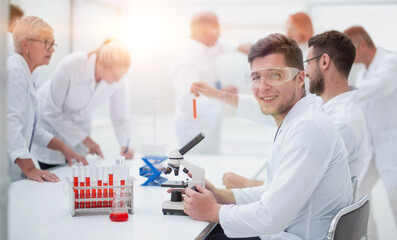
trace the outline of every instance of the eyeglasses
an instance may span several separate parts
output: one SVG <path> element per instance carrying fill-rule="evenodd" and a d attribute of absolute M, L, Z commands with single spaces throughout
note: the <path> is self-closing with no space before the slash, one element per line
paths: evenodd
<path fill-rule="evenodd" d="M 58 46 L 55 42 L 55 41 L 50 42 L 50 41 L 45 40 L 33 39 L 27 39 L 31 41 L 35 41 L 42 42 L 45 46 L 46 50 L 48 51 L 52 48 L 54 48 L 55 51 Z"/>
<path fill-rule="evenodd" d="M 283 84 L 286 82 L 291 80 L 296 77 L 297 74 L 303 70 L 296 69 L 298 68 L 284 67 L 286 68 L 265 68 L 257 69 L 246 74 L 246 80 L 247 84 L 249 84 L 251 88 L 259 88 L 262 79 L 263 80 L 269 85 L 272 86 L 278 86 Z"/>
<path fill-rule="evenodd" d="M 321 57 L 325 54 L 327 54 L 331 59 L 333 56 L 327 53 L 323 53 L 319 55 L 311 58 L 304 61 L 303 60 L 304 65 L 304 69 L 306 70 L 308 66 L 308 62 L 312 61 L 313 60 Z"/>

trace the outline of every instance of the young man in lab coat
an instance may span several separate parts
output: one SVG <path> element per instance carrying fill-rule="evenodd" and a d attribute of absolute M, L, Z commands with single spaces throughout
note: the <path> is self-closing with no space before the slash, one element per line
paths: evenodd
<path fill-rule="evenodd" d="M 198 12 L 193 17 L 191 21 L 191 36 L 181 48 L 180 52 L 177 56 L 173 67 L 171 71 L 176 95 L 175 112 L 176 110 L 175 125 L 176 134 L 180 144 L 183 145 L 190 141 L 198 132 L 202 132 L 207 136 L 206 140 L 192 150 L 197 153 L 218 154 L 220 150 L 220 138 L 223 109 L 223 103 L 207 98 L 201 98 L 196 100 L 197 118 L 193 118 L 193 100 L 194 96 L 190 93 L 190 86 L 193 82 L 200 81 L 204 81 L 214 87 L 221 87 L 219 79 L 217 75 L 214 62 L 220 53 L 230 51 L 238 50 L 247 54 L 249 48 L 248 44 L 239 46 L 227 44 L 218 41 L 220 34 L 220 30 L 217 16 L 211 12 Z M 229 85 L 222 88 L 222 92 L 238 92 L 234 86 Z"/>
<path fill-rule="evenodd" d="M 361 174 L 359 178 L 357 193 L 358 197 L 370 193 L 378 179 L 382 180 L 386 187 L 388 196 L 395 222 L 397 222 L 397 116 L 397 54 L 375 46 L 371 38 L 364 28 L 356 26 L 345 30 L 345 33 L 350 36 L 356 49 L 356 54 L 355 63 L 362 63 L 366 66 L 358 74 L 356 84 L 360 91 L 360 95 L 359 99 L 366 122 L 371 144 L 374 152 L 374 158 L 364 162 Z M 377 239 L 377 231 L 372 216 L 370 216 L 369 225 L 369 233 L 372 239 Z"/>
<path fill-rule="evenodd" d="M 336 31 L 330 31 L 318 35 L 311 38 L 309 42 L 309 50 L 306 62 L 307 66 L 307 76 L 310 80 L 309 86 L 310 92 L 321 97 L 315 101 L 320 108 L 332 121 L 343 140 L 348 154 L 348 158 L 351 175 L 358 177 L 360 173 L 363 160 L 372 158 L 372 152 L 368 141 L 364 117 L 361 111 L 358 99 L 359 92 L 356 88 L 348 86 L 347 78 L 355 57 L 355 48 L 348 36 Z M 223 181 L 226 187 L 231 188 L 237 188 L 262 185 L 263 181 L 248 179 L 230 171 L 224 175 Z M 257 110 L 257 103 L 244 98 L 240 100 L 240 96 L 234 95 L 234 98 L 238 98 L 240 104 L 237 107 L 239 113 L 251 119 L 260 118 L 257 120 L 262 122 L 270 120 L 259 114 Z M 228 98 L 233 100 L 233 95 Z"/>
<path fill-rule="evenodd" d="M 274 138 L 273 148 L 267 171 L 268 175 L 266 186 L 241 189 L 219 189 L 207 182 L 205 187 L 197 186 L 198 193 L 191 189 L 185 189 L 186 195 L 184 199 L 184 211 L 193 218 L 200 220 L 220 223 L 227 237 L 253 237 L 258 236 L 262 239 L 301 239 L 310 240 L 324 239 L 332 219 L 340 209 L 352 203 L 352 189 L 346 151 L 342 140 L 331 121 L 320 111 L 315 102 L 315 96 L 311 95 L 307 96 L 304 88 L 305 74 L 303 70 L 303 64 L 302 53 L 295 41 L 288 38 L 281 34 L 272 34 L 260 40 L 252 46 L 248 56 L 251 67 L 250 78 L 252 90 L 263 114 L 270 115 L 274 118 L 278 128 Z"/>

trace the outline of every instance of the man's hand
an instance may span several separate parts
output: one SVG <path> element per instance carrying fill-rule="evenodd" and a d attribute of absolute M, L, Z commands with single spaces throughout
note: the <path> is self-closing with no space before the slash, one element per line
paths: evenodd
<path fill-rule="evenodd" d="M 59 182 L 60 180 L 56 175 L 50 172 L 43 170 L 37 169 L 34 164 L 32 160 L 33 159 L 21 159 L 19 158 L 15 160 L 15 162 L 26 176 L 28 179 L 40 182 L 48 181 L 49 182 Z"/>
<path fill-rule="evenodd" d="M 71 149 L 65 145 L 64 149 L 61 151 L 62 153 L 65 157 L 67 161 L 69 166 L 72 166 L 73 160 L 74 159 L 78 162 L 80 162 L 84 164 L 84 165 L 88 165 L 88 163 L 84 157 L 78 154 Z"/>
<path fill-rule="evenodd" d="M 198 192 L 189 188 L 186 188 L 185 191 L 186 194 L 184 198 L 183 204 L 184 208 L 184 212 L 193 218 L 197 220 L 204 221 L 215 222 L 219 223 L 219 213 L 221 205 L 217 203 L 214 196 L 212 192 L 199 185 L 195 185 Z"/>
<path fill-rule="evenodd" d="M 59 182 L 60 180 L 56 175 L 52 173 L 47 171 L 35 168 L 24 174 L 26 175 L 28 179 L 40 182 L 45 182 L 43 181 L 52 182 Z"/>
<path fill-rule="evenodd" d="M 126 159 L 132 159 L 134 155 L 134 150 L 133 152 L 132 148 L 128 148 L 127 152 L 125 152 L 125 151 L 127 147 L 123 146 L 125 147 L 122 147 L 120 155 L 121 154 L 123 157 L 124 155 Z"/>
<path fill-rule="evenodd" d="M 191 86 L 190 92 L 191 91 L 196 97 L 200 97 L 198 96 L 202 95 L 209 98 L 215 99 L 219 99 L 219 100 L 223 99 L 223 95 L 222 91 L 218 90 L 207 83 L 205 82 L 194 82 Z"/>
<path fill-rule="evenodd" d="M 223 185 L 228 189 L 243 188 L 259 186 L 263 185 L 263 181 L 260 181 L 248 179 L 233 172 L 227 172 L 229 173 L 225 173 L 222 180 L 223 181 Z"/>
<path fill-rule="evenodd" d="M 97 154 L 98 155 L 102 158 L 104 158 L 104 157 L 101 150 L 99 145 L 92 140 L 88 135 L 87 137 L 83 142 L 84 145 L 89 149 L 89 153 L 93 154 Z"/>

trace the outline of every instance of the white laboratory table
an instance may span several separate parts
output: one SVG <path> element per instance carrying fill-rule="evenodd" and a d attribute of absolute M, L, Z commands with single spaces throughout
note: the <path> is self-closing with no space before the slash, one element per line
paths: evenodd
<path fill-rule="evenodd" d="M 162 215 L 161 203 L 170 198 L 165 188 L 139 186 L 147 179 L 139 176 L 139 167 L 144 164 L 137 156 L 134 160 L 126 161 L 130 168 L 130 174 L 136 178 L 134 193 L 134 214 L 130 214 L 128 222 L 113 222 L 109 220 L 108 214 L 96 215 L 86 215 L 71 217 L 69 210 L 69 194 L 67 178 L 71 179 L 71 168 L 67 166 L 54 169 L 53 172 L 61 178 L 61 183 L 41 183 L 25 180 L 12 183 L 9 191 L 8 232 L 10 240 L 25 239 L 33 240 L 58 239 L 89 240 L 112 239 L 116 240 L 129 239 L 201 239 L 211 228 L 211 223 L 194 220 L 188 216 L 172 215 Z M 222 187 L 222 176 L 224 172 L 233 171 L 247 177 L 252 177 L 266 160 L 265 156 L 192 155 L 184 158 L 205 168 L 207 178 L 218 187 Z M 101 160 L 93 164 L 108 165 L 114 164 L 112 159 Z M 167 176 L 170 180 L 174 178 L 171 174 Z"/>

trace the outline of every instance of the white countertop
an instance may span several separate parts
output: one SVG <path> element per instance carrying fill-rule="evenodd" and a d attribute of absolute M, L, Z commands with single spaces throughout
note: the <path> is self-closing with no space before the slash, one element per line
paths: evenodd
<path fill-rule="evenodd" d="M 176 239 L 195 239 L 210 223 L 193 220 L 190 216 L 170 215 L 163 215 L 161 205 L 164 200 L 169 200 L 170 195 L 166 192 L 166 188 L 139 186 L 147 179 L 139 176 L 139 167 L 144 164 L 137 156 L 134 160 L 126 161 L 130 168 L 130 174 L 136 178 L 134 194 L 134 214 L 130 214 L 128 222 L 114 222 L 110 221 L 108 214 L 96 215 L 71 216 L 69 210 L 69 192 L 66 178 L 71 179 L 71 168 L 67 166 L 58 168 L 52 171 L 62 179 L 60 183 L 42 183 L 26 180 L 12 183 L 9 192 L 9 236 L 10 240 L 23 239 L 37 240 L 50 239 L 82 239 L 86 240 L 91 239 Z M 184 158 L 204 168 L 206 172 L 206 178 L 217 186 L 222 188 L 222 174 L 228 171 L 234 171 L 246 177 L 252 177 L 265 161 L 265 157 L 256 156 L 192 155 Z M 110 160 L 100 160 L 94 164 L 110 165 L 114 162 Z M 174 179 L 174 175 L 167 175 L 168 179 Z M 183 178 L 187 175 L 179 177 Z"/>

